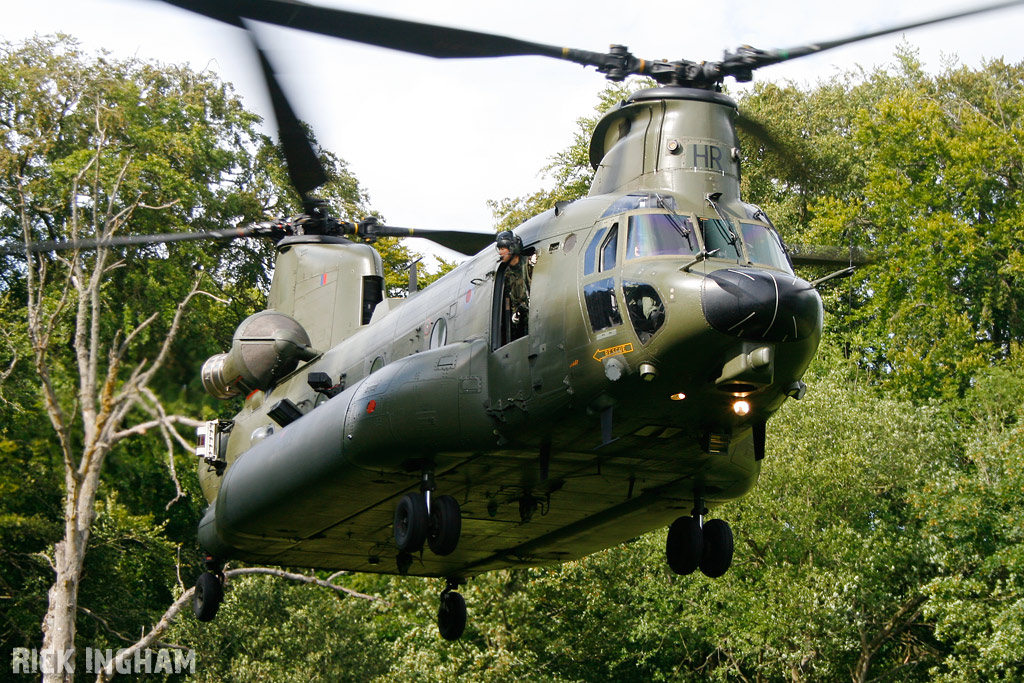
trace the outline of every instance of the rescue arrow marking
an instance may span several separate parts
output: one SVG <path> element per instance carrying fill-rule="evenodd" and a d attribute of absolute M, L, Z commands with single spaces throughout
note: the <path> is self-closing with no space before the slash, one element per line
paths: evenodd
<path fill-rule="evenodd" d="M 628 353 L 633 352 L 633 347 L 632 343 L 626 343 L 624 344 L 604 349 L 598 349 L 593 356 L 594 360 L 601 361 L 606 358 L 617 355 L 622 355 Z"/>

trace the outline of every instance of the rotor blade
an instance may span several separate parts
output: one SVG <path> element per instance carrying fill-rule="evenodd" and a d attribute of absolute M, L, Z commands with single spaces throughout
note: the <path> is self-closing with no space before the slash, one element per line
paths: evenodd
<path fill-rule="evenodd" d="M 721 64 L 722 73 L 732 75 L 734 70 L 741 72 L 766 66 L 821 52 L 852 43 L 920 27 L 1023 4 L 1024 0 L 1004 0 L 1004 1 L 937 17 L 834 40 L 799 46 L 790 49 L 760 50 L 749 48 L 742 48 L 738 54 L 728 54 Z"/>
<path fill-rule="evenodd" d="M 309 5 L 291 0 L 163 0 L 168 3 L 230 23 L 232 15 L 352 41 L 437 58 L 483 58 L 530 55 L 551 57 L 599 67 L 608 64 L 609 55 L 536 43 L 499 35 L 460 29 L 338 9 Z"/>
<path fill-rule="evenodd" d="M 866 265 L 872 263 L 876 260 L 875 255 L 867 250 L 857 247 L 848 247 L 813 245 L 788 244 L 790 258 L 794 265 L 803 266 Z"/>
<path fill-rule="evenodd" d="M 0 253 L 36 253 L 68 250 L 131 245 L 142 245 L 177 242 L 205 240 L 209 239 L 226 241 L 244 237 L 261 236 L 267 234 L 266 229 L 255 226 L 200 232 L 169 233 L 154 235 L 137 235 L 119 236 L 102 239 L 89 239 L 69 241 L 46 241 L 34 242 L 26 247 L 13 248 L 9 247 L 2 249 Z"/>
<path fill-rule="evenodd" d="M 427 239 L 445 247 L 466 255 L 474 255 L 486 246 L 494 244 L 496 237 L 495 233 L 480 233 L 443 230 L 417 229 L 378 225 L 369 232 L 375 237 L 397 237 L 401 238 L 412 237 Z"/>
<path fill-rule="evenodd" d="M 802 155 L 793 146 L 783 142 L 761 121 L 741 111 L 736 118 L 736 128 L 762 145 L 775 159 L 791 179 L 803 179 L 806 171 L 801 163 Z"/>
<path fill-rule="evenodd" d="M 259 58 L 278 125 L 279 138 L 283 151 L 290 180 L 304 201 L 308 198 L 309 193 L 327 182 L 328 176 L 315 151 L 304 127 L 297 117 L 277 79 L 272 66 L 251 30 L 248 33 Z"/>
<path fill-rule="evenodd" d="M 764 123 L 741 111 L 737 116 L 736 121 L 736 127 L 767 148 L 772 151 L 780 154 L 788 152 L 785 147 L 771 131 L 766 127 Z"/>

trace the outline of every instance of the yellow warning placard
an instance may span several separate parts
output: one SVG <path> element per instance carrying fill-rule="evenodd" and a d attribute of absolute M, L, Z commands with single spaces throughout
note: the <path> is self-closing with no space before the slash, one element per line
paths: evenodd
<path fill-rule="evenodd" d="M 633 352 L 633 347 L 632 343 L 626 343 L 624 344 L 603 349 L 598 349 L 593 356 L 594 360 L 599 361 L 612 356 L 621 355 L 628 353 Z"/>

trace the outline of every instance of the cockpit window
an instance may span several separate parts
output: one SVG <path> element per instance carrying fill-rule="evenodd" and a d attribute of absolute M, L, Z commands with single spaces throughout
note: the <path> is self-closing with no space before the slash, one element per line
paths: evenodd
<path fill-rule="evenodd" d="M 765 226 L 755 223 L 741 222 L 740 225 L 743 241 L 746 247 L 751 262 L 764 265 L 791 273 L 792 269 L 784 252 L 778 236 Z"/>
<path fill-rule="evenodd" d="M 623 213 L 634 210 L 647 208 L 656 209 L 664 209 L 675 213 L 677 209 L 675 198 L 669 195 L 664 195 L 656 193 L 631 193 L 616 200 L 602 213 L 602 218 Z"/>
<path fill-rule="evenodd" d="M 626 253 L 626 259 L 665 255 L 696 254 L 700 249 L 695 231 L 689 218 L 685 216 L 666 214 L 638 214 L 629 217 Z"/>
<path fill-rule="evenodd" d="M 592 329 L 596 332 L 610 327 L 614 327 L 622 324 L 622 320 L 614 290 L 614 278 L 608 278 L 584 285 L 584 296 Z"/>
<path fill-rule="evenodd" d="M 700 219 L 706 250 L 710 253 L 716 251 L 715 257 L 727 259 L 743 259 L 739 237 L 735 234 L 732 224 L 720 219 L 706 219 Z"/>
<path fill-rule="evenodd" d="M 589 275 L 595 272 L 597 267 L 597 259 L 598 249 L 602 242 L 602 236 L 607 228 L 599 228 L 596 232 L 592 240 L 588 246 L 585 254 L 584 275 Z"/>
<path fill-rule="evenodd" d="M 600 269 L 602 271 L 614 269 L 617 262 L 618 238 L 618 224 L 614 224 L 610 230 L 609 234 L 604 243 L 601 250 Z"/>

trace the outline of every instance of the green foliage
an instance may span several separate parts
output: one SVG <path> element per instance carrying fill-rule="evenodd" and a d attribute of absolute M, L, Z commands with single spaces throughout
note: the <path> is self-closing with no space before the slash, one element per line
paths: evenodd
<path fill-rule="evenodd" d="M 962 457 L 942 470 L 915 497 L 915 511 L 923 521 L 928 545 L 942 571 L 925 587 L 930 599 L 924 612 L 935 622 L 935 635 L 948 646 L 943 663 L 935 669 L 937 681 L 1020 680 L 1024 675 L 1024 536 L 1020 522 L 1024 501 L 1024 383 L 1019 349 L 1009 363 L 981 372 L 963 404 L 973 426 Z"/>
<path fill-rule="evenodd" d="M 892 389 L 920 397 L 954 397 L 962 395 L 975 371 L 1005 356 L 1024 335 L 1021 282 L 1024 169 L 1020 161 L 1021 133 L 1024 128 L 1024 65 L 1008 65 L 996 60 L 977 70 L 951 66 L 936 77 L 925 74 L 911 51 L 903 50 L 898 73 L 851 74 L 833 78 L 806 92 L 790 86 L 761 85 L 740 104 L 773 131 L 788 151 L 786 165 L 745 137 L 745 149 L 755 149 L 744 170 L 744 189 L 750 199 L 764 205 L 790 241 L 865 247 L 877 253 L 879 263 L 856 274 L 850 288 L 838 288 L 826 302 L 836 315 L 832 328 L 879 380 Z"/>
<path fill-rule="evenodd" d="M 167 538 L 162 524 L 155 521 L 153 515 L 132 515 L 118 500 L 115 493 L 97 503 L 97 515 L 82 577 L 82 588 L 79 594 L 80 610 L 78 624 L 79 639 L 93 647 L 112 648 L 126 647 L 134 642 L 135 630 L 152 618 L 154 606 L 171 603 L 172 599 L 171 589 L 176 559 L 176 546 Z M 104 580 L 108 576 L 114 580 Z"/>
<path fill-rule="evenodd" d="M 299 201 L 288 184 L 279 152 L 257 128 L 260 118 L 244 109 L 228 85 L 183 67 L 85 56 L 67 36 L 0 45 L 0 242 L 94 236 L 111 227 L 139 234 L 211 229 L 298 211 Z M 0 255 L 0 487 L 0 533 L 4 546 L 0 575 L 0 641 L 25 646 L 37 644 L 48 584 L 53 576 L 48 558 L 62 533 L 64 464 L 43 405 L 25 320 L 28 268 L 39 268 L 44 314 L 56 313 L 51 343 L 43 349 L 57 394 L 67 414 L 74 415 L 80 403 L 78 364 L 72 352 L 77 291 L 59 276 L 69 257 L 84 265 L 78 277 L 98 260 L 96 252 L 45 254 L 26 267 L 23 257 Z M 208 272 L 207 286 L 230 306 L 201 297 L 189 310 L 164 372 L 152 386 L 170 412 L 200 413 L 205 400 L 197 370 L 205 358 L 221 349 L 239 320 L 262 306 L 272 262 L 273 247 L 252 241 L 221 245 L 177 244 L 118 249 L 98 291 L 105 314 L 85 323 L 94 336 L 101 373 L 109 360 L 106 350 L 134 332 L 138 360 L 156 355 L 178 302 L 191 286 L 198 265 Z M 180 499 L 170 476 L 166 442 L 158 434 L 132 439 L 109 454 L 101 483 L 93 546 L 85 564 L 78 623 L 83 644 L 118 647 L 133 643 L 140 625 L 154 620 L 169 604 L 178 550 L 166 538 L 193 539 L 201 506 L 191 453 L 176 456 L 185 498 Z M 321 156 L 333 179 L 321 192 L 346 218 L 365 215 L 366 197 L 341 160 L 326 153 Z M 182 559 L 188 569 L 195 560 L 192 549 Z M 148 329 L 143 322 L 156 313 L 156 319 Z M 150 419 L 140 410 L 134 421 Z"/>
<path fill-rule="evenodd" d="M 379 642 L 374 621 L 378 608 L 360 599 L 336 595 L 321 588 L 291 584 L 267 577 L 245 576 L 231 580 L 218 619 L 208 624 L 201 624 L 187 614 L 180 620 L 171 635 L 175 642 L 187 643 L 196 650 L 196 681 L 240 681 L 294 681 L 298 676 L 313 683 L 341 681 L 365 681 L 388 669 L 387 648 Z"/>
<path fill-rule="evenodd" d="M 52 576 L 48 561 L 40 552 L 59 538 L 61 513 L 59 455 L 42 439 L 0 438 L 0 642 L 26 646 L 37 642 L 40 616 L 45 608 L 45 591 Z"/>

